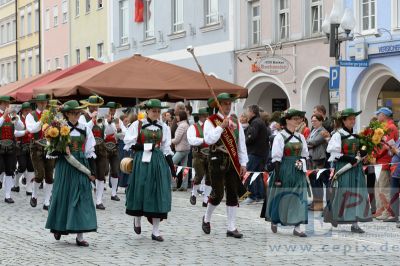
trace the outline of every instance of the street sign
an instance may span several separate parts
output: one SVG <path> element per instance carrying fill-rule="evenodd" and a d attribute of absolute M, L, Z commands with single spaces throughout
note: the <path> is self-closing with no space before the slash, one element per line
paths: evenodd
<path fill-rule="evenodd" d="M 339 90 L 331 90 L 329 91 L 330 97 L 330 102 L 331 104 L 335 103 L 339 103 Z"/>
<path fill-rule="evenodd" d="M 368 67 L 369 65 L 369 61 L 367 60 L 340 60 L 339 63 L 340 66 L 347 67 Z"/>
<path fill-rule="evenodd" d="M 330 90 L 337 90 L 339 89 L 340 79 L 340 66 L 331 66 L 330 69 L 329 87 Z"/>

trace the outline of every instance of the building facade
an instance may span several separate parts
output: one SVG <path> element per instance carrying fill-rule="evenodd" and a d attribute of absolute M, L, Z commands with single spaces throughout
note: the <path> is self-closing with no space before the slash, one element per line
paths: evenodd
<path fill-rule="evenodd" d="M 249 0 L 240 2 L 240 24 L 238 29 L 240 33 L 238 49 L 235 53 L 235 59 L 237 75 L 237 83 L 249 89 L 249 97 L 241 102 L 242 106 L 247 106 L 251 104 L 258 104 L 267 112 L 284 110 L 290 107 L 299 108 L 307 112 L 307 117 L 311 116 L 314 105 L 323 104 L 332 115 L 338 107 L 330 97 L 328 85 L 329 77 L 329 66 L 335 64 L 334 59 L 329 58 L 329 46 L 325 44 L 326 38 L 322 31 L 322 23 L 326 13 L 330 12 L 333 0 Z M 340 89 L 341 101 L 344 101 L 345 89 L 342 81 Z M 339 103 L 339 109 L 344 104 Z"/>
<path fill-rule="evenodd" d="M 16 10 L 16 2 L 13 0 L 0 0 L 0 87 L 8 83 L 15 81 L 17 77 L 16 72 Z"/>
<path fill-rule="evenodd" d="M 41 22 L 40 11 L 40 6 L 41 2 L 37 0 L 17 0 L 17 12 L 16 29 L 18 37 L 17 47 L 18 53 L 17 52 L 18 70 L 18 80 L 36 75 L 42 72 L 41 55 L 41 46 L 42 44 L 40 26 Z"/>
<path fill-rule="evenodd" d="M 383 1 L 371 0 L 347 0 L 345 5 L 355 11 L 356 23 L 356 32 L 360 33 L 362 37 L 356 37 L 354 41 L 348 43 L 347 48 L 347 60 L 362 60 L 368 62 L 368 67 L 350 67 L 346 69 L 347 105 L 359 110 L 364 110 L 360 117 L 359 127 L 367 125 L 377 108 L 384 106 L 392 108 L 394 113 L 394 118 L 396 121 L 400 120 L 400 13 L 400 0 L 387 0 Z"/>
<path fill-rule="evenodd" d="M 42 46 L 43 50 L 43 71 L 50 71 L 59 68 L 66 68 L 70 66 L 70 32 L 69 21 L 70 23 L 69 1 L 65 0 L 43 0 L 42 15 L 43 21 L 42 25 L 43 39 Z"/>
<path fill-rule="evenodd" d="M 70 59 L 71 65 L 79 64 L 80 63 L 91 57 L 97 60 L 110 63 L 109 48 L 108 22 L 109 24 L 108 12 L 109 4 L 116 1 L 92 0 L 73 0 L 69 1 L 70 5 L 69 11 L 70 15 Z"/>

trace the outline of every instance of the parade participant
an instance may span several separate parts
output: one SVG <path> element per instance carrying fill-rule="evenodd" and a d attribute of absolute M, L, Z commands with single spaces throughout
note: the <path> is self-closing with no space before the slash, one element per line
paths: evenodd
<path fill-rule="evenodd" d="M 357 161 L 358 156 L 363 157 L 368 153 L 361 149 L 359 136 L 353 133 L 353 128 L 356 122 L 356 118 L 362 111 L 356 112 L 351 107 L 340 111 L 338 119 L 341 125 L 337 132 L 333 134 L 328 144 L 327 151 L 330 155 L 329 162 L 335 162 L 335 172 L 350 163 L 354 166 L 342 174 L 337 178 L 333 185 L 334 189 L 332 197 L 326 207 L 324 215 L 324 221 L 329 222 L 335 227 L 339 224 L 351 224 L 351 232 L 358 233 L 364 233 L 364 230 L 359 227 L 358 222 L 368 222 L 372 220 L 365 177 L 363 172 L 362 165 Z"/>
<path fill-rule="evenodd" d="M 43 134 L 42 129 L 41 117 L 48 104 L 50 97 L 46 94 L 38 94 L 33 100 L 36 105 L 36 110 L 27 115 L 25 122 L 27 130 L 33 135 L 30 147 L 31 158 L 34 170 L 35 170 L 35 176 L 30 203 L 31 207 L 36 207 L 39 188 L 44 178 L 45 181 L 44 192 L 44 202 L 43 209 L 48 210 L 50 204 L 51 192 L 52 194 L 53 181 L 54 159 L 46 158 L 46 153 L 45 149 L 46 141 Z"/>
<path fill-rule="evenodd" d="M 136 121 L 130 126 L 126 132 L 124 140 L 125 144 L 124 150 L 134 149 L 135 151 L 133 158 L 133 170 L 129 178 L 129 184 L 126 194 L 126 213 L 134 217 L 134 230 L 137 234 L 141 234 L 141 216 L 145 216 L 152 223 L 153 227 L 151 238 L 156 241 L 164 241 L 159 231 L 159 224 L 161 219 L 167 219 L 167 215 L 171 208 L 171 173 L 173 170 L 172 156 L 170 155 L 171 135 L 166 124 L 160 121 L 160 110 L 163 108 L 160 101 L 156 99 L 151 99 L 146 102 L 144 106 L 147 110 L 147 118 Z"/>
<path fill-rule="evenodd" d="M 16 165 L 16 154 L 15 137 L 19 137 L 25 135 L 25 130 L 23 130 L 23 125 L 16 113 L 13 113 L 9 106 L 11 101 L 14 99 L 9 96 L 0 96 L 0 173 L 4 173 L 4 179 L 5 201 L 7 203 L 14 203 L 14 201 L 11 197 L 11 190 L 14 184 L 13 178 Z"/>
<path fill-rule="evenodd" d="M 227 232 L 228 237 L 242 238 L 243 235 L 237 230 L 235 222 L 238 203 L 238 196 L 242 196 L 238 186 L 243 186 L 240 179 L 246 172 L 246 165 L 248 161 L 244 131 L 238 120 L 230 116 L 232 102 L 237 98 L 234 94 L 222 93 L 217 96 L 217 99 L 220 103 L 219 113 L 210 116 L 205 122 L 204 127 L 204 139 L 206 144 L 210 145 L 209 166 L 212 190 L 209 199 L 206 212 L 202 220 L 202 228 L 205 234 L 210 234 L 211 230 L 210 222 L 212 213 L 222 200 L 224 195 L 224 187 L 226 192 L 226 199 L 228 223 Z M 216 99 L 211 99 L 209 106 L 213 108 L 218 106 Z"/>
<path fill-rule="evenodd" d="M 26 184 L 26 195 L 31 197 L 32 193 L 32 181 L 35 175 L 30 155 L 30 151 L 29 147 L 33 135 L 26 130 L 26 133 L 21 137 L 17 138 L 17 158 L 18 166 L 14 182 L 14 186 L 11 190 L 15 192 L 20 192 L 19 184 L 20 178 L 24 175 L 24 182 L 22 182 Z M 20 115 L 20 119 L 26 129 L 26 117 L 26 116 L 33 111 L 31 109 L 31 104 L 28 102 L 24 102 L 21 106 Z"/>
<path fill-rule="evenodd" d="M 90 244 L 83 239 L 83 232 L 95 232 L 97 228 L 96 212 L 94 206 L 92 196 L 92 189 L 90 181 L 95 181 L 94 173 L 89 177 L 67 161 L 63 155 L 59 155 L 55 164 L 55 179 L 53 193 L 52 203 L 50 207 L 45 229 L 50 229 L 56 240 L 60 240 L 61 235 L 66 235 L 72 233 L 77 233 L 76 242 L 77 245 L 86 247 Z M 95 156 L 95 140 L 91 130 L 84 124 L 80 124 L 78 121 L 81 111 L 85 106 L 80 106 L 76 100 L 65 102 L 61 110 L 68 124 L 69 129 L 70 141 L 66 149 L 66 153 L 72 156 L 84 166 L 90 169 L 94 162 L 89 164 L 89 160 L 94 160 Z"/>
<path fill-rule="evenodd" d="M 85 124 L 87 128 L 91 129 L 94 136 L 96 142 L 95 149 L 96 158 L 95 159 L 95 163 L 96 167 L 94 172 L 96 177 L 95 183 L 96 191 L 96 209 L 105 210 L 105 208 L 102 202 L 102 196 L 104 191 L 105 177 L 107 158 L 107 153 L 104 139 L 105 133 L 104 118 L 98 116 L 98 108 L 104 104 L 104 101 L 102 97 L 95 95 L 91 95 L 88 99 L 80 101 L 83 105 L 87 106 L 87 110 L 84 114 L 80 116 L 79 121 L 80 124 Z"/>
<path fill-rule="evenodd" d="M 193 115 L 199 117 L 199 121 L 194 124 L 190 126 L 187 132 L 187 138 L 189 143 L 192 147 L 193 159 L 193 166 L 195 173 L 190 201 L 192 205 L 196 205 L 196 199 L 198 195 L 198 190 L 203 179 L 205 176 L 205 186 L 203 198 L 203 207 L 207 207 L 208 199 L 211 192 L 211 183 L 210 176 L 208 170 L 208 162 L 207 157 L 209 153 L 208 145 L 204 142 L 204 124 L 209 114 L 208 108 L 200 108 L 198 113 Z"/>
<path fill-rule="evenodd" d="M 111 185 L 112 190 L 111 193 L 111 200 L 120 201 L 119 197 L 117 196 L 118 178 L 119 169 L 120 163 L 120 159 L 118 150 L 117 135 L 119 133 L 125 132 L 126 129 L 123 123 L 119 118 L 115 117 L 116 110 L 122 106 L 118 103 L 112 102 L 108 102 L 105 107 L 109 107 L 109 112 L 106 120 L 105 127 L 105 144 L 107 152 L 107 159 L 110 171 L 109 172 L 109 178 Z"/>
<path fill-rule="evenodd" d="M 297 132 L 296 129 L 303 120 L 305 112 L 294 109 L 289 109 L 283 113 L 280 124 L 285 128 L 275 136 L 272 147 L 271 156 L 274 167 L 274 175 L 271 176 L 269 183 L 270 188 L 268 198 L 265 207 L 265 215 L 260 216 L 271 222 L 271 229 L 273 233 L 277 233 L 279 223 L 284 226 L 294 226 L 293 235 L 301 237 L 308 236 L 301 230 L 300 225 L 308 223 L 307 199 L 307 183 L 303 166 L 305 166 L 305 161 L 301 158 L 308 158 L 309 155 L 306 141 L 303 135 Z"/>

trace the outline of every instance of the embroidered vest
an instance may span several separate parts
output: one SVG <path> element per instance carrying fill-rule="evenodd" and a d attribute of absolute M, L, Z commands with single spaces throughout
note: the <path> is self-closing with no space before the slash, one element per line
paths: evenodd
<path fill-rule="evenodd" d="M 203 133 L 204 126 L 204 122 L 203 125 L 200 125 L 200 123 L 195 123 L 194 126 L 196 133 L 196 137 L 199 138 L 204 138 L 204 131 Z M 202 147 L 208 147 L 208 145 L 207 144 L 203 142 L 203 144 L 199 146 Z"/>
<path fill-rule="evenodd" d="M 104 126 L 100 127 L 95 120 L 93 123 L 92 132 L 95 138 L 105 139 L 104 138 Z M 85 116 L 86 122 L 88 122 L 92 119 L 91 118 L 86 112 Z"/>
<path fill-rule="evenodd" d="M 80 134 L 79 136 L 70 136 L 70 140 L 71 140 L 69 144 L 70 151 L 73 152 L 84 153 L 85 151 L 85 143 L 86 139 L 84 135 Z"/>
<path fill-rule="evenodd" d="M 340 133 L 342 138 L 341 142 L 342 150 L 341 152 L 345 155 L 356 156 L 359 149 L 360 144 L 359 139 L 355 138 L 349 139 L 351 138 L 346 138 L 346 136 L 344 134 Z"/>
<path fill-rule="evenodd" d="M 0 128 L 0 139 L 3 140 L 14 140 L 14 125 L 12 122 L 10 117 L 9 116 L 5 118 L 3 123 L 1 127 Z M 2 115 L 4 114 L 0 114 L 0 117 L 4 116 Z"/>
<path fill-rule="evenodd" d="M 43 139 L 43 132 L 44 131 L 40 130 L 37 132 L 32 134 L 34 139 L 37 140 Z M 41 114 L 44 112 L 40 113 L 40 114 L 35 111 L 34 110 L 31 114 L 33 117 L 35 122 L 36 122 L 40 121 L 41 117 Z"/>
<path fill-rule="evenodd" d="M 284 156 L 294 156 L 298 157 L 302 155 L 301 154 L 303 147 L 303 143 L 300 141 L 294 142 L 286 141 L 289 138 L 282 134 L 281 134 L 285 141 L 284 149 Z"/>
<path fill-rule="evenodd" d="M 140 122 L 139 125 L 138 143 L 144 144 L 145 143 L 150 143 L 158 145 L 160 145 L 162 140 L 163 135 L 161 129 L 158 129 L 154 131 L 147 128 L 143 129 L 141 127 Z"/>

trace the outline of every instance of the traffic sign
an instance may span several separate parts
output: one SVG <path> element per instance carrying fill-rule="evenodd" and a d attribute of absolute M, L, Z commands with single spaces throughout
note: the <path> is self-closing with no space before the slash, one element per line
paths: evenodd
<path fill-rule="evenodd" d="M 339 89 L 340 79 L 340 66 L 331 66 L 330 69 L 329 87 L 330 90 L 337 90 Z"/>

